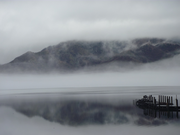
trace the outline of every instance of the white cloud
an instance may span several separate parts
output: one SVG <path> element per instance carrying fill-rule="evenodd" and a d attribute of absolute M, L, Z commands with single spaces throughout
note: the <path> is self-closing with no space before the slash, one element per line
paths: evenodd
<path fill-rule="evenodd" d="M 0 63 L 5 63 L 10 61 L 14 58 L 23 53 L 29 51 L 38 51 L 49 45 L 54 45 L 62 41 L 69 40 L 112 40 L 116 39 L 118 40 L 139 37 L 169 37 L 178 36 L 180 27 L 179 25 L 180 21 L 179 13 L 180 11 L 179 7 L 180 1 L 176 0 L 143 1 L 141 0 L 136 1 L 132 0 L 116 0 L 110 1 L 106 0 L 90 1 L 74 0 L 62 1 L 32 1 L 28 0 L 26 1 L 0 1 L 0 41 Z"/>

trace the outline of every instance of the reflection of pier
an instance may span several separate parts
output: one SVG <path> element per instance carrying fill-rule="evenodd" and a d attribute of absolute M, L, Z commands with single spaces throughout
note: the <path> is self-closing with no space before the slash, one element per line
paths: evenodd
<path fill-rule="evenodd" d="M 178 106 L 178 100 L 176 96 L 175 102 L 175 106 L 173 102 L 173 97 L 168 96 L 164 96 L 160 95 L 158 97 L 158 102 L 155 97 L 151 96 L 153 95 L 148 96 L 144 95 L 146 96 L 143 96 L 143 98 L 132 102 L 135 104 L 140 108 L 144 110 L 144 114 L 147 115 L 154 117 L 157 117 L 158 114 L 159 119 L 162 115 L 163 116 L 170 118 L 170 117 L 173 118 L 174 116 L 174 115 L 178 118 L 179 118 L 180 106 Z"/>

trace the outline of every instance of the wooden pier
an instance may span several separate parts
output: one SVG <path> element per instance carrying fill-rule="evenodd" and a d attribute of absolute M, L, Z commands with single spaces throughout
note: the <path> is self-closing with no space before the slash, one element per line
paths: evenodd
<path fill-rule="evenodd" d="M 169 119 L 169 117 L 173 117 L 173 114 L 176 113 L 176 117 L 179 118 L 180 106 L 178 106 L 178 100 L 176 96 L 175 103 L 174 105 L 173 101 L 173 97 L 172 96 L 168 96 L 160 95 L 158 96 L 158 100 L 156 100 L 156 98 L 151 95 L 150 96 L 144 95 L 142 99 L 136 100 L 133 101 L 133 105 L 134 104 L 140 108 L 144 110 L 144 114 L 147 115 L 155 117 L 157 117 L 157 111 L 159 114 L 159 119 L 161 115 L 164 115 L 168 117 Z"/>

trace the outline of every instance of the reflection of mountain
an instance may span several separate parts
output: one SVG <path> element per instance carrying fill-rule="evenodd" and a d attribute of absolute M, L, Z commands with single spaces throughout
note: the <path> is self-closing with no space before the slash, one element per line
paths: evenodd
<path fill-rule="evenodd" d="M 60 71 L 65 70 L 73 70 L 91 66 L 98 65 L 107 64 L 112 62 L 141 63 L 147 63 L 156 61 L 171 57 L 175 55 L 180 53 L 180 42 L 169 41 L 164 39 L 150 38 L 144 38 L 142 39 L 136 39 L 128 42 L 124 41 L 123 42 L 117 41 L 94 41 L 90 42 L 84 41 L 70 41 L 61 43 L 55 46 L 50 46 L 37 53 L 28 52 L 14 59 L 14 60 L 7 64 L 0 66 L 0 71 L 49 71 L 56 70 Z"/>
<path fill-rule="evenodd" d="M 143 126 L 149 125 L 154 126 L 163 125 L 168 123 L 169 122 L 163 119 L 155 119 L 151 117 L 145 117 L 141 115 L 142 111 L 130 104 L 123 103 L 123 102 L 119 104 L 115 103 L 115 104 L 103 102 L 103 101 L 84 100 L 78 99 L 80 100 L 61 100 L 63 101 L 57 100 L 42 100 L 38 99 L 36 102 L 36 100 L 32 101 L 26 101 L 12 102 L 10 103 L 8 99 L 8 107 L 9 106 L 13 107 L 16 111 L 21 113 L 29 117 L 39 116 L 49 121 L 56 122 L 65 125 L 77 126 L 86 125 L 97 125 L 114 124 L 118 125 L 120 124 L 131 123 L 131 122 L 137 125 L 145 125 Z M 3 104 L 3 106 L 7 105 L 7 104 Z"/>
<path fill-rule="evenodd" d="M 51 104 L 53 103 L 37 104 L 33 104 L 17 106 L 15 108 L 18 112 L 22 113 L 30 117 L 35 116 L 40 116 L 50 121 L 52 121 L 67 125 L 80 125 L 99 124 L 121 124 L 126 123 L 129 121 L 125 114 L 124 113 L 131 109 L 130 106 L 124 107 L 126 106 L 119 107 L 107 104 L 105 104 L 94 102 L 81 101 L 77 100 L 71 100 L 73 101 L 58 102 Z"/>

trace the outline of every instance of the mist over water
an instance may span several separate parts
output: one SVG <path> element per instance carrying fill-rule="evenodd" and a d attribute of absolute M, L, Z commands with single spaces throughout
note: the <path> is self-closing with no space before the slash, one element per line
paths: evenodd
<path fill-rule="evenodd" d="M 132 72 L 124 73 L 115 72 L 99 73 L 84 73 L 74 74 L 64 75 L 62 74 L 54 75 L 10 75 L 12 76 L 6 75 L 1 75 L 0 80 L 0 88 L 1 90 L 6 89 L 17 89 L 21 89 L 42 88 L 52 88 L 73 87 L 94 87 L 123 86 L 179 86 L 179 82 L 180 78 L 178 71 L 136 71 Z"/>
<path fill-rule="evenodd" d="M 12 89 L 12 93 L 16 89 L 21 89 L 44 88 L 52 88 L 75 87 L 105 87 L 116 86 L 114 87 L 121 86 L 179 86 L 180 74 L 179 56 L 175 57 L 171 58 L 157 62 L 147 64 L 139 66 L 132 65 L 132 68 L 120 67 L 114 64 L 110 64 L 103 67 L 96 67 L 83 70 L 71 73 L 63 73 L 65 74 L 60 73 L 38 74 L 30 73 L 32 74 L 0 74 L 0 88 L 1 92 L 5 89 Z M 97 71 L 94 69 L 98 69 Z"/>

